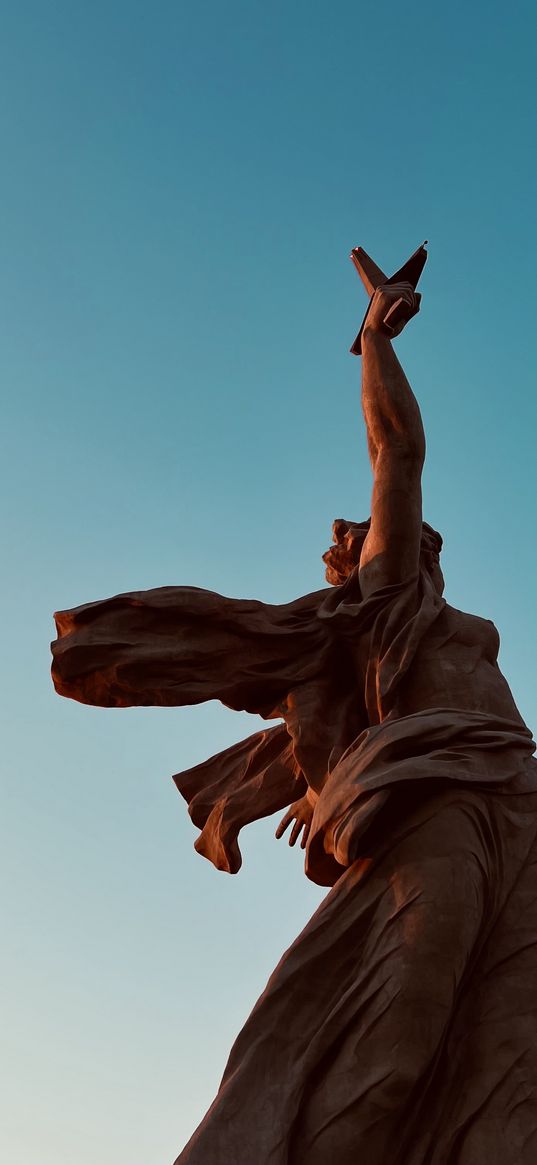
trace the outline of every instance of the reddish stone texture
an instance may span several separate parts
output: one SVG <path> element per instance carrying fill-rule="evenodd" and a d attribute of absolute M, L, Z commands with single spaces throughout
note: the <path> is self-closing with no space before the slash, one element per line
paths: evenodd
<path fill-rule="evenodd" d="M 362 399 L 373 473 L 372 519 L 358 524 L 338 519 L 325 560 L 330 587 L 282 605 L 230 599 L 188 586 L 129 593 L 58 614 L 52 677 L 60 694 L 98 706 L 185 705 L 215 698 L 278 723 L 173 778 L 201 832 L 195 847 L 220 869 L 234 873 L 240 868 L 239 830 L 249 822 L 289 806 L 276 835 L 292 825 L 291 841 L 303 840 L 307 876 L 331 889 L 324 902 L 281 961 L 232 1049 L 218 1096 L 175 1165 L 434 1165 L 533 1165 L 537 1157 L 537 778 L 533 742 L 497 664 L 498 634 L 490 621 L 452 609 L 443 598 L 439 535 L 421 519 L 421 474 L 425 449 L 420 412 L 383 323 L 394 304 L 405 305 L 400 326 L 416 312 L 415 286 L 404 280 L 375 288 L 362 334 Z"/>

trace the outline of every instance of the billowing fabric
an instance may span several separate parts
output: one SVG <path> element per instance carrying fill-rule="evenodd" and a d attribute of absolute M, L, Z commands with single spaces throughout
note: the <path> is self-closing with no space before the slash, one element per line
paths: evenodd
<path fill-rule="evenodd" d="M 186 705 L 216 698 L 231 707 L 285 719 L 285 724 L 254 735 L 173 778 L 201 832 L 195 847 L 219 869 L 236 873 L 242 862 L 237 838 L 243 825 L 286 807 L 310 787 L 324 785 L 306 854 L 306 872 L 313 881 L 330 886 L 361 853 L 357 841 L 388 797 L 390 786 L 399 781 L 442 778 L 510 786 L 517 773 L 521 790 L 527 787 L 520 774 L 534 746 L 523 723 L 448 708 L 408 717 L 398 715 L 397 696 L 421 646 L 431 636 L 446 606 L 425 570 L 405 582 L 382 588 L 363 601 L 356 570 L 342 586 L 325 589 L 280 606 L 227 598 L 195 588 L 172 587 L 129 593 L 57 614 L 58 639 L 53 645 L 53 680 L 60 694 L 99 706 Z M 367 665 L 360 685 L 351 656 L 353 648 L 365 635 L 368 641 Z"/>
<path fill-rule="evenodd" d="M 350 747 L 330 773 L 316 804 L 306 853 L 306 872 L 320 884 L 332 885 L 340 874 L 358 858 L 370 854 L 382 828 L 385 808 L 401 784 L 410 789 L 418 783 L 424 782 L 423 794 L 427 796 L 427 786 L 452 781 L 493 791 L 498 788 L 507 793 L 537 791 L 537 765 L 533 758 L 535 745 L 530 732 L 518 722 L 460 709 L 428 709 L 419 713 L 386 721 L 364 731 Z"/>
<path fill-rule="evenodd" d="M 297 799 L 297 772 L 316 783 L 368 725 L 381 722 L 393 708 L 397 689 L 414 658 L 419 644 L 444 606 L 425 573 L 401 585 L 385 587 L 363 603 L 356 571 L 344 586 L 329 588 L 278 606 L 246 599 L 231 599 L 192 587 L 164 587 L 125 594 L 56 614 L 58 638 L 52 645 L 52 679 L 61 695 L 100 707 L 179 706 L 217 698 L 227 706 L 285 720 L 285 725 L 268 734 L 257 734 L 175 778 L 200 828 L 205 828 L 202 851 L 219 869 L 237 870 L 241 864 L 237 840 L 240 827 Z M 351 657 L 352 642 L 366 634 L 370 637 L 369 663 L 364 688 L 360 691 Z M 254 780 L 255 799 L 243 796 L 242 784 Z"/>
<path fill-rule="evenodd" d="M 537 780 L 531 739 L 496 664 L 497 637 L 492 626 L 447 607 L 424 569 L 419 575 L 362 599 L 356 571 L 342 586 L 278 606 L 225 598 L 189 587 L 132 593 L 59 614 L 53 676 L 59 693 L 103 706 L 180 705 L 211 699 L 285 722 L 259 733 L 174 778 L 201 833 L 196 847 L 220 869 L 236 873 L 240 863 L 239 828 L 307 794 L 315 803 L 305 867 L 312 880 L 334 888 L 280 963 L 232 1050 L 218 1097 L 175 1165 L 482 1165 L 535 1165 L 537 1156 Z M 431 690 L 456 697 L 430 706 L 429 678 Z"/>
<path fill-rule="evenodd" d="M 197 852 L 209 858 L 218 869 L 231 873 L 237 873 L 243 861 L 237 840 L 240 829 L 246 824 L 284 808 L 307 791 L 307 783 L 293 755 L 292 742 L 284 726 L 279 725 L 262 732 L 256 733 L 205 762 L 175 776 L 174 780 L 179 790 L 188 802 L 190 816 L 201 832 L 195 843 Z"/>
<path fill-rule="evenodd" d="M 537 794 L 500 795 L 453 785 L 424 794 L 421 785 L 398 790 L 373 857 L 351 864 L 283 958 L 235 1043 L 215 1102 L 175 1165 L 327 1165 L 507 1165 L 535 1165 L 537 1148 Z"/>
<path fill-rule="evenodd" d="M 160 706 L 184 706 L 217 698 L 231 708 L 267 715 L 292 686 L 306 681 L 322 670 L 331 639 L 315 614 L 326 590 L 277 606 L 252 600 L 232 599 L 200 589 L 186 586 L 161 588 L 124 594 L 55 614 L 58 638 L 53 645 L 53 680 L 59 693 L 83 703 L 105 707 Z"/>
<path fill-rule="evenodd" d="M 256 735 L 174 778 L 203 834 L 196 847 L 220 869 L 236 872 L 242 863 L 237 838 L 242 826 L 288 805 L 306 789 L 306 781 L 315 786 L 368 726 L 381 722 L 393 709 L 397 691 L 423 638 L 445 606 L 424 570 L 419 577 L 383 589 L 363 602 L 356 571 L 342 587 L 326 589 L 281 605 L 231 599 L 193 587 L 167 587 L 125 594 L 56 614 L 58 638 L 53 645 L 53 678 L 58 693 L 92 705 L 121 707 L 145 705 L 178 706 L 217 698 L 231 707 L 285 720 L 285 725 Z M 366 633 L 370 638 L 370 660 L 361 692 L 350 655 L 352 643 Z M 312 860 L 308 861 L 308 875 L 326 885 L 341 872 L 334 864 L 328 883 L 326 862 L 317 876 Z"/>

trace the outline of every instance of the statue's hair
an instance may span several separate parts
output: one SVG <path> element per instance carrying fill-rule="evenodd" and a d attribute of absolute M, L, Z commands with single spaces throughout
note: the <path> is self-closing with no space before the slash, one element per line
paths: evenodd
<path fill-rule="evenodd" d="M 334 545 L 321 556 L 326 565 L 326 581 L 333 585 L 341 585 L 359 563 L 362 547 L 369 529 L 371 520 L 360 522 L 349 522 L 343 519 L 335 519 L 332 530 Z M 424 521 L 423 521 L 420 554 L 425 567 L 430 570 L 438 563 L 442 546 L 442 536 Z"/>

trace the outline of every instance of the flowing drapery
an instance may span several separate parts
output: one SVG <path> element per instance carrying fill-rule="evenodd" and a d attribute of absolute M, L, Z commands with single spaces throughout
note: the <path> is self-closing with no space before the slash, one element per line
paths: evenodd
<path fill-rule="evenodd" d="M 124 595 L 59 614 L 53 674 L 59 693 L 102 706 L 182 705 L 219 697 L 226 705 L 284 720 L 174 778 L 201 833 L 195 846 L 220 869 L 235 873 L 241 864 L 238 836 L 242 826 L 289 804 L 309 787 L 318 791 L 305 862 L 308 876 L 333 890 L 280 963 L 233 1048 L 217 1099 L 176 1165 L 356 1165 L 358 1154 L 371 1165 L 516 1165 L 533 1165 L 537 1155 L 537 780 L 531 735 L 519 719 L 463 707 L 435 707 L 401 716 L 397 696 L 424 642 L 433 653 L 444 650 L 441 616 L 446 606 L 425 572 L 362 601 L 356 574 L 345 585 L 279 606 L 229 599 L 192 588 L 167 588 Z M 358 677 L 353 647 L 366 635 L 368 648 L 365 675 Z M 480 650 L 467 650 L 469 670 Z"/>

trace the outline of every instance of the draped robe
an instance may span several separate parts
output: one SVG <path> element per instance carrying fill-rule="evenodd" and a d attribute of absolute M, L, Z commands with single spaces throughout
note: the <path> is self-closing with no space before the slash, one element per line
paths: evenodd
<path fill-rule="evenodd" d="M 173 778 L 201 832 L 195 847 L 220 869 L 235 873 L 240 868 L 239 831 L 247 823 L 285 807 L 310 789 L 315 806 L 306 855 L 306 874 L 332 891 L 278 967 L 234 1047 L 216 1100 L 176 1165 L 318 1165 L 332 1157 L 340 1165 L 397 1161 L 403 1165 L 532 1162 L 537 1158 L 537 955 L 535 944 L 537 889 L 537 783 L 531 736 L 518 715 L 501 716 L 475 707 L 432 707 L 402 716 L 398 702 L 407 675 L 425 643 L 442 653 L 442 636 L 434 637 L 446 607 L 425 570 L 362 600 L 356 571 L 342 587 L 324 590 L 282 605 L 230 599 L 191 587 L 171 587 L 127 594 L 58 614 L 53 673 L 59 693 L 98 706 L 183 705 L 218 698 L 229 707 L 284 720 Z M 353 646 L 366 635 L 369 644 L 365 674 L 357 676 Z M 456 1084 L 466 1080 L 464 1098 Z"/>

